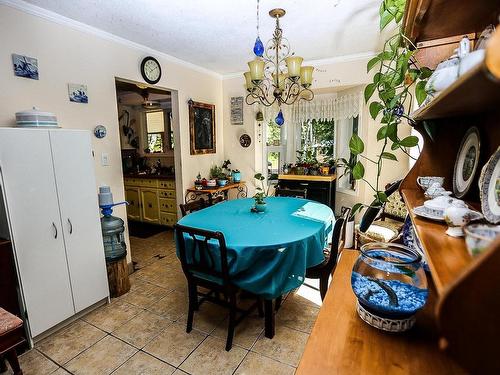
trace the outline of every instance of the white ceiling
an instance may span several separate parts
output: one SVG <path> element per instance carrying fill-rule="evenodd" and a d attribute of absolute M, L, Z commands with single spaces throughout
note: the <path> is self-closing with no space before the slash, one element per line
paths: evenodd
<path fill-rule="evenodd" d="M 252 50 L 256 35 L 256 0 L 81 0 L 77 1 L 59 0 L 26 0 L 32 4 L 175 57 L 218 73 L 224 75 L 247 70 L 246 62 L 253 58 Z M 287 13 L 281 21 L 281 26 L 295 53 L 308 61 L 360 54 L 380 50 L 381 40 L 378 28 L 378 11 L 380 0 L 261 0 L 260 34 L 264 44 L 271 36 L 274 29 L 274 20 L 268 16 L 268 10 L 277 7 L 283 7 Z"/>

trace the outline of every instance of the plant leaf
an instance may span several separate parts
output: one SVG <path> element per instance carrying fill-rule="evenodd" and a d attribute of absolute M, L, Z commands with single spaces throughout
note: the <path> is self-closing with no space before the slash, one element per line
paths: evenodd
<path fill-rule="evenodd" d="M 352 175 L 355 180 L 359 180 L 363 178 L 365 171 L 364 167 L 360 161 L 358 161 L 352 170 Z"/>
<path fill-rule="evenodd" d="M 420 81 L 416 84 L 415 89 L 415 93 L 418 104 L 420 105 L 423 103 L 427 96 L 427 91 L 426 93 L 425 88 L 427 81 Z"/>
<path fill-rule="evenodd" d="M 369 111 L 372 118 L 375 120 L 380 111 L 385 107 L 380 103 L 376 101 L 375 101 L 371 103 L 369 107 Z"/>
<path fill-rule="evenodd" d="M 382 76 L 382 73 L 379 72 L 375 73 L 375 74 L 373 78 L 373 83 L 377 84 L 379 83 Z"/>
<path fill-rule="evenodd" d="M 361 203 L 356 203 L 351 209 L 351 211 L 349 215 L 349 221 L 352 221 L 357 213 L 360 211 L 363 206 L 363 204 Z"/>
<path fill-rule="evenodd" d="M 373 83 L 367 85 L 364 91 L 364 96 L 366 104 L 367 103 L 373 94 L 376 88 L 376 85 Z"/>
<path fill-rule="evenodd" d="M 400 145 L 399 146 L 399 142 L 396 141 L 395 140 L 391 146 L 391 150 L 393 150 L 393 151 L 398 149 Z"/>
<path fill-rule="evenodd" d="M 394 18 L 394 17 L 388 10 L 384 10 L 381 17 L 380 18 L 380 30 L 383 30 Z"/>
<path fill-rule="evenodd" d="M 367 72 L 371 71 L 380 61 L 380 58 L 377 56 L 368 61 L 367 66 Z"/>
<path fill-rule="evenodd" d="M 378 191 L 375 195 L 375 199 L 376 199 L 381 202 L 387 202 L 388 200 L 388 198 L 385 192 L 381 191 Z"/>
<path fill-rule="evenodd" d="M 378 130 L 377 135 L 377 141 L 379 141 L 385 138 L 386 138 L 387 134 L 387 125 L 384 125 Z"/>
<path fill-rule="evenodd" d="M 413 147 L 417 145 L 418 143 L 418 137 L 414 136 L 409 136 L 399 141 L 399 144 L 404 147 Z"/>
<path fill-rule="evenodd" d="M 394 142 L 396 142 L 398 141 L 397 132 L 397 124 L 393 122 L 387 125 L 387 135 L 390 140 Z"/>
<path fill-rule="evenodd" d="M 424 80 L 428 78 L 432 75 L 433 71 L 427 67 L 423 67 L 420 69 L 420 73 L 419 78 L 422 80 Z"/>
<path fill-rule="evenodd" d="M 356 134 L 353 134 L 349 142 L 349 147 L 351 152 L 355 155 L 361 154 L 364 150 L 364 144 L 360 137 Z"/>
<path fill-rule="evenodd" d="M 397 157 L 393 154 L 388 152 L 383 152 L 381 155 L 382 158 L 390 160 L 397 161 Z"/>

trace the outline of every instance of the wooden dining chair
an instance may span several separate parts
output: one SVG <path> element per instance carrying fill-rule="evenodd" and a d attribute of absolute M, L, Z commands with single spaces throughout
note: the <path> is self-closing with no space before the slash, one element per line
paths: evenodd
<path fill-rule="evenodd" d="M 182 216 L 183 217 L 192 212 L 198 211 L 207 207 L 207 205 L 204 199 L 203 198 L 199 198 L 199 199 L 192 202 L 187 203 L 179 205 L 181 210 Z"/>
<path fill-rule="evenodd" d="M 231 282 L 227 256 L 227 249 L 224 235 L 220 232 L 209 231 L 175 224 L 174 228 L 182 267 L 188 283 L 189 306 L 186 332 L 191 332 L 193 324 L 194 313 L 204 301 L 208 301 L 229 308 L 228 332 L 225 351 L 231 350 L 235 327 L 257 307 L 260 317 L 264 316 L 261 298 L 246 292 L 247 297 L 253 297 L 257 301 L 245 310 L 238 308 L 237 297 L 240 289 Z M 198 291 L 199 286 L 209 290 L 209 292 Z"/>
<path fill-rule="evenodd" d="M 344 241 L 345 224 L 350 213 L 350 209 L 345 211 L 343 216 L 338 218 L 335 222 L 333 230 L 331 246 L 323 251 L 325 259 L 322 263 L 306 270 L 306 278 L 320 279 L 320 291 L 321 299 L 324 300 L 328 289 L 329 279 L 333 272 L 336 266 L 340 249 L 342 249 Z"/>
<path fill-rule="evenodd" d="M 16 348 L 25 342 L 23 327 L 23 321 L 16 316 L 1 308 L 0 309 L 0 372 L 3 372 L 4 368 L 3 356 L 8 361 L 14 374 L 15 375 L 22 375 L 23 373 L 20 366 L 17 355 Z"/>
<path fill-rule="evenodd" d="M 212 204 L 210 205 L 214 205 L 220 203 L 224 201 L 224 197 L 223 196 L 219 196 L 217 197 L 212 200 Z"/>
<path fill-rule="evenodd" d="M 281 188 L 277 187 L 275 190 L 275 196 L 286 197 L 293 197 L 307 199 L 307 189 L 293 189 Z"/>

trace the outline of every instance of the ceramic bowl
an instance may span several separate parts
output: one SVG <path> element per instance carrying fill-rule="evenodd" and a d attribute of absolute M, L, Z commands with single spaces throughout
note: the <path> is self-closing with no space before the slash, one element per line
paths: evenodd
<path fill-rule="evenodd" d="M 432 199 L 441 196 L 448 196 L 452 194 L 452 192 L 450 191 L 446 191 L 442 186 L 440 182 L 433 182 L 430 186 L 425 192 L 425 197 L 429 199 Z"/>
<path fill-rule="evenodd" d="M 456 57 L 445 61 L 439 64 L 434 72 L 429 79 L 427 83 L 425 88 L 427 93 L 431 93 L 440 92 L 444 90 L 452 84 L 458 78 L 459 74 L 459 61 Z"/>
<path fill-rule="evenodd" d="M 57 119 L 54 113 L 47 112 L 43 112 L 34 107 L 32 110 L 22 111 L 16 113 L 16 123 L 18 127 L 50 127 L 57 128 L 58 126 Z"/>
<path fill-rule="evenodd" d="M 417 180 L 417 184 L 425 191 L 432 185 L 439 182 L 439 186 L 442 186 L 444 182 L 444 177 L 434 176 L 424 176 L 422 177 L 418 177 Z"/>
<path fill-rule="evenodd" d="M 500 234 L 500 225 L 480 224 L 469 224 L 464 228 L 466 245 L 470 254 L 473 256 L 477 255 L 483 252 Z"/>
<path fill-rule="evenodd" d="M 462 75 L 473 68 L 484 60 L 485 54 L 485 49 L 481 50 L 474 51 L 466 55 L 462 58 L 460 60 L 459 70 L 459 74 Z"/>
<path fill-rule="evenodd" d="M 427 213 L 436 216 L 443 216 L 446 209 L 451 206 L 462 207 L 467 207 L 464 201 L 454 198 L 447 196 L 440 196 L 433 199 L 424 202 L 424 207 Z"/>
<path fill-rule="evenodd" d="M 483 218 L 482 214 L 476 211 L 470 209 L 466 207 L 458 207 L 453 205 L 445 209 L 444 214 L 444 219 L 449 227 L 445 234 L 454 237 L 461 237 L 465 235 L 462 228 L 470 222 L 476 220 Z"/>

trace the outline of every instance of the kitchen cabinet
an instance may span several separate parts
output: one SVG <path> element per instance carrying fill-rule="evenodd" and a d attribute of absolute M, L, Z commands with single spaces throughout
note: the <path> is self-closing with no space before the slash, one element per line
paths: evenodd
<path fill-rule="evenodd" d="M 336 175 L 321 176 L 303 175 L 293 175 L 283 174 L 278 176 L 278 186 L 282 189 L 296 189 L 300 190 L 307 189 L 307 199 L 313 200 L 327 205 L 335 211 Z"/>
<path fill-rule="evenodd" d="M 175 179 L 158 178 L 145 176 L 139 177 L 124 177 L 126 199 L 129 204 L 127 207 L 127 215 L 129 220 L 138 221 L 169 226 L 173 226 L 177 221 L 177 205 L 175 187 Z"/>
<path fill-rule="evenodd" d="M 37 336 L 74 315 L 78 312 L 109 296 L 96 190 L 93 160 L 91 150 L 90 132 L 84 131 L 55 129 L 51 130 L 35 129 L 0 128 L 0 181 L 6 210 L 0 213 L 8 219 L 25 309 L 25 316 L 31 337 Z"/>

